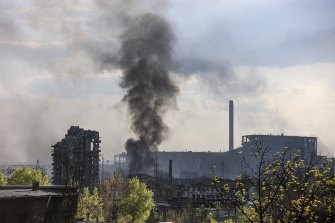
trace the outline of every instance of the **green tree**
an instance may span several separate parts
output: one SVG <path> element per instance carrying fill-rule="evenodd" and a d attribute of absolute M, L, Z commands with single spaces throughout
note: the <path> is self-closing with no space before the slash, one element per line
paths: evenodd
<path fill-rule="evenodd" d="M 86 186 L 80 195 L 78 204 L 77 213 L 77 218 L 81 218 L 85 220 L 86 221 L 94 221 L 99 222 L 104 221 L 102 210 L 103 205 L 99 194 L 97 188 L 93 189 L 92 193 L 91 194 L 89 190 Z"/>
<path fill-rule="evenodd" d="M 8 185 L 7 184 L 7 178 L 5 174 L 1 171 L 0 172 L 0 186 Z"/>
<path fill-rule="evenodd" d="M 281 192 L 275 202 L 274 209 L 277 210 L 274 214 L 278 222 L 335 222 L 335 215 L 334 211 L 335 207 L 335 187 L 334 164 L 332 159 L 326 159 L 307 162 L 301 159 L 298 153 L 293 160 L 289 160 L 281 165 L 282 170 L 286 170 L 287 176 L 284 181 L 281 182 Z"/>
<path fill-rule="evenodd" d="M 138 178 L 133 178 L 129 180 L 129 184 L 127 189 L 124 194 L 120 206 L 120 212 L 125 220 L 130 223 L 145 223 L 148 218 L 149 218 L 151 211 L 154 207 L 153 192 L 148 188 L 144 182 L 140 182 Z"/>
<path fill-rule="evenodd" d="M 280 158 L 276 156 L 269 159 L 270 149 L 259 146 L 253 148 L 253 161 L 257 163 L 251 168 L 249 163 L 245 159 L 243 166 L 243 174 L 230 184 L 228 183 L 224 184 L 223 189 L 223 203 L 230 202 L 237 208 L 239 215 L 239 222 L 258 222 L 262 223 L 269 222 L 271 218 L 272 206 L 280 191 L 280 185 L 277 179 L 277 168 L 274 161 Z"/>
<path fill-rule="evenodd" d="M 104 221 L 103 212 L 103 204 L 97 189 L 98 188 L 94 188 L 90 198 L 90 205 L 89 210 L 91 214 L 93 220 L 97 222 L 99 222 Z"/>
<path fill-rule="evenodd" d="M 258 147 L 253 154 L 256 158 L 257 164 L 252 168 L 248 164 L 245 173 L 230 185 L 226 184 L 223 188 L 223 198 L 233 202 L 239 212 L 239 216 L 234 220 L 237 222 L 248 222 L 252 223 L 260 222 L 264 223 L 271 222 L 283 223 L 290 222 L 335 222 L 335 187 L 334 164 L 331 159 L 320 160 L 317 156 L 305 161 L 299 152 L 290 159 L 287 152 L 279 153 L 273 156 L 268 155 L 269 150 Z"/>
<path fill-rule="evenodd" d="M 81 218 L 85 220 L 89 220 L 90 216 L 89 210 L 88 208 L 90 204 L 90 193 L 88 188 L 86 186 L 81 193 L 79 197 L 79 200 L 77 208 L 77 218 Z"/>
<path fill-rule="evenodd" d="M 99 192 L 103 205 L 103 209 L 104 217 L 106 221 L 114 222 L 118 222 L 118 214 L 120 206 L 121 199 L 126 188 L 126 182 L 121 172 L 115 172 L 112 177 L 102 182 L 99 186 Z"/>
<path fill-rule="evenodd" d="M 48 176 L 42 173 L 43 172 L 39 169 L 32 169 L 28 167 L 22 167 L 24 168 L 19 168 L 14 171 L 8 178 L 8 185 L 33 185 L 31 184 L 35 181 L 38 181 L 40 185 L 48 185 L 50 184 Z"/>

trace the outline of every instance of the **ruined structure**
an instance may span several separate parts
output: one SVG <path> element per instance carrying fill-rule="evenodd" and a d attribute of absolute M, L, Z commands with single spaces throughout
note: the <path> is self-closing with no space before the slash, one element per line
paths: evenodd
<path fill-rule="evenodd" d="M 72 185 L 74 184 L 80 188 L 87 187 L 92 188 L 98 185 L 99 181 L 99 156 L 100 150 L 99 143 L 101 142 L 97 131 L 85 130 L 76 126 L 71 126 L 66 135 L 65 138 L 53 145 L 52 159 L 53 173 L 53 184 L 58 185 Z"/>

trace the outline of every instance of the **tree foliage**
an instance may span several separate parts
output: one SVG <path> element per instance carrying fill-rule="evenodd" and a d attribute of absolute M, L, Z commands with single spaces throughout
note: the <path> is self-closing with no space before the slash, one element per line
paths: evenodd
<path fill-rule="evenodd" d="M 95 187 L 91 193 L 87 187 L 85 187 L 80 195 L 78 204 L 77 217 L 77 218 L 81 218 L 85 220 L 86 221 L 94 221 L 99 222 L 104 221 L 103 214 L 103 206 L 102 201 L 99 195 L 97 187 L 96 189 Z"/>
<path fill-rule="evenodd" d="M 42 173 L 43 172 L 39 169 L 32 169 L 28 167 L 22 167 L 24 168 L 19 168 L 13 171 L 11 175 L 8 178 L 8 185 L 33 185 L 31 184 L 35 181 L 38 181 L 40 185 L 48 185 L 50 184 L 48 176 Z"/>
<path fill-rule="evenodd" d="M 7 184 L 7 178 L 5 174 L 1 171 L 0 172 L 0 186 L 8 185 Z"/>
<path fill-rule="evenodd" d="M 334 165 L 333 160 L 329 159 L 317 160 L 317 162 L 310 163 L 300 159 L 299 154 L 295 156 L 293 160 L 289 160 L 283 164 L 278 162 L 278 164 L 280 171 L 286 171 L 283 181 L 280 185 L 280 194 L 274 202 L 274 207 L 276 210 L 274 217 L 281 222 L 335 222 L 335 186 Z"/>
<path fill-rule="evenodd" d="M 120 212 L 125 220 L 130 223 L 144 223 L 149 218 L 151 211 L 154 207 L 153 192 L 148 188 L 144 182 L 140 182 L 138 178 L 133 178 L 129 180 L 129 184 L 127 190 L 125 191 L 120 204 Z"/>
<path fill-rule="evenodd" d="M 106 221 L 114 222 L 118 222 L 119 214 L 118 214 L 122 197 L 124 192 L 126 188 L 126 182 L 121 172 L 115 172 L 112 177 L 102 182 L 99 187 L 99 192 L 103 205 L 103 210 L 104 217 Z"/>
<path fill-rule="evenodd" d="M 112 178 L 103 182 L 99 185 L 99 189 L 95 188 L 91 193 L 88 188 L 84 188 L 79 198 L 77 213 L 77 218 L 81 218 L 86 221 L 94 221 L 99 222 L 104 220 L 112 222 L 127 223 L 144 223 L 148 218 L 154 206 L 153 196 L 153 192 L 148 188 L 144 182 L 140 182 L 138 178 L 133 178 L 129 180 L 128 187 L 121 173 L 115 173 Z"/>
<path fill-rule="evenodd" d="M 79 200 L 77 210 L 77 218 L 81 218 L 85 220 L 89 220 L 89 216 L 90 214 L 88 210 L 88 209 L 90 202 L 90 193 L 88 187 L 84 188 L 79 197 Z"/>
<path fill-rule="evenodd" d="M 244 174 L 230 185 L 226 184 L 223 188 L 223 199 L 228 199 L 234 203 L 239 212 L 239 217 L 235 220 L 238 222 L 258 222 L 262 223 L 273 222 L 283 223 L 290 222 L 335 222 L 335 187 L 334 164 L 331 159 L 320 159 L 315 156 L 307 160 L 303 160 L 301 154 L 299 153 L 290 158 L 286 152 L 279 153 L 270 157 L 268 148 L 257 147 L 254 151 L 253 156 L 257 160 L 257 164 L 254 168 L 246 164 Z"/>

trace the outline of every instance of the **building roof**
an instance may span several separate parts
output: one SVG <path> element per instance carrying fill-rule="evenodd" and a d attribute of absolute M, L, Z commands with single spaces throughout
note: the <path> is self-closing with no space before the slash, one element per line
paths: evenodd
<path fill-rule="evenodd" d="M 62 185 L 48 186 L 40 186 L 38 190 L 33 190 L 31 186 L 19 185 L 16 185 L 12 186 L 0 186 L 0 199 L 8 199 L 29 198 L 37 198 L 53 196 L 54 197 L 60 197 L 65 195 L 69 195 L 69 193 L 72 193 L 76 191 L 76 188 L 72 187 L 67 187 Z"/>
<path fill-rule="evenodd" d="M 241 137 L 271 137 L 286 138 L 311 138 L 315 139 L 318 137 L 312 136 L 301 136 L 287 135 L 281 134 L 277 135 L 269 134 L 252 134 L 248 135 L 244 135 Z"/>
<path fill-rule="evenodd" d="M 63 194 L 54 192 L 38 190 L 34 191 L 31 189 L 9 189 L 7 190 L 0 190 L 0 199 L 7 199 L 26 198 L 37 198 L 53 196 L 63 196 L 61 195 Z"/>

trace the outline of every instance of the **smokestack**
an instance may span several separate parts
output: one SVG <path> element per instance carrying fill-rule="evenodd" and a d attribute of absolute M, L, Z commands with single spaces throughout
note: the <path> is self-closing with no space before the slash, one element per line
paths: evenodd
<path fill-rule="evenodd" d="M 172 184 L 172 160 L 169 160 L 169 183 Z"/>
<path fill-rule="evenodd" d="M 230 100 L 229 103 L 229 151 L 233 150 L 234 148 L 234 105 L 232 100 Z"/>

